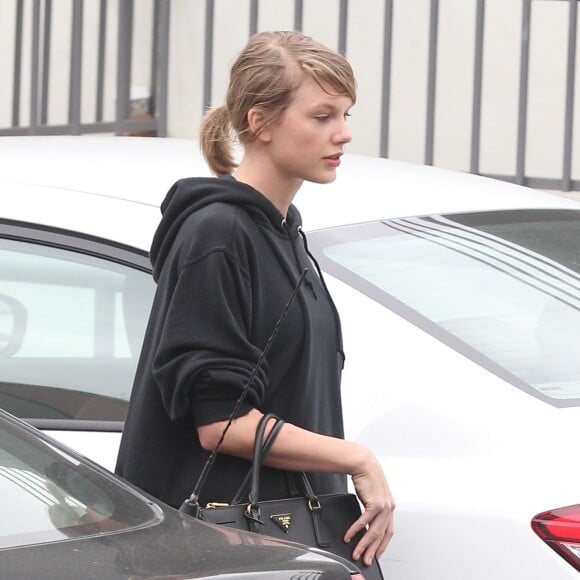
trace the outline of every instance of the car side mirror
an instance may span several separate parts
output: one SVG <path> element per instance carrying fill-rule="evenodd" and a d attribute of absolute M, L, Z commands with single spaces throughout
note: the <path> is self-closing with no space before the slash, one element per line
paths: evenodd
<path fill-rule="evenodd" d="M 28 314 L 26 309 L 22 303 L 13 297 L 4 294 L 0 294 L 0 358 L 8 358 L 16 354 L 21 347 L 25 336 L 28 319 Z"/>

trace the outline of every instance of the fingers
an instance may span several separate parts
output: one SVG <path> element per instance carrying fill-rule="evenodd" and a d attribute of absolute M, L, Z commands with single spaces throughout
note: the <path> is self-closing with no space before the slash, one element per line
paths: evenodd
<path fill-rule="evenodd" d="M 364 512 L 350 527 L 346 532 L 343 540 L 347 543 L 351 541 L 361 530 L 365 530 L 367 525 L 367 520 L 371 519 L 369 516 L 368 512 Z"/>
<path fill-rule="evenodd" d="M 379 558 L 385 551 L 393 535 L 394 529 L 392 517 L 385 533 L 373 530 L 369 528 L 356 546 L 353 552 L 353 559 L 357 561 L 361 558 L 363 563 L 367 566 L 371 565 L 375 557 Z"/>
<path fill-rule="evenodd" d="M 363 563 L 368 566 L 372 565 L 373 557 L 382 555 L 393 535 L 394 529 L 393 513 L 395 508 L 395 504 L 382 468 L 377 459 L 371 453 L 358 472 L 352 474 L 352 480 L 357 494 L 364 507 L 364 512 L 352 525 L 345 534 L 345 541 L 350 541 L 358 533 L 368 527 L 353 550 L 353 559 L 358 560 L 362 558 Z"/>
<path fill-rule="evenodd" d="M 369 526 L 367 530 L 354 548 L 352 556 L 355 561 L 361 560 L 367 566 L 371 565 L 374 557 L 380 557 L 385 551 L 394 533 L 394 527 L 393 508 L 389 507 L 373 517 L 368 511 L 363 513 L 353 524 L 347 531 L 344 538 L 345 542 L 349 542 L 359 532 Z M 372 519 L 369 525 L 368 520 Z"/>
<path fill-rule="evenodd" d="M 393 535 L 394 528 L 391 519 L 386 531 L 382 534 L 380 531 L 369 528 L 359 542 L 353 551 L 353 559 L 357 562 L 360 558 L 367 567 L 371 565 L 374 557 L 380 557 L 384 552 Z"/>
<path fill-rule="evenodd" d="M 388 545 L 394 534 L 394 520 L 391 516 L 387 530 L 382 540 L 379 545 L 375 555 L 379 559 L 384 553 Z"/>

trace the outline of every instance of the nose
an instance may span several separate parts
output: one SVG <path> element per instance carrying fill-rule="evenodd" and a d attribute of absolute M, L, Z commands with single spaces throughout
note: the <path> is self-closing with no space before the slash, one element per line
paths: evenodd
<path fill-rule="evenodd" d="M 335 143 L 344 145 L 352 141 L 352 133 L 350 128 L 346 120 L 347 119 L 342 119 L 339 126 L 334 134 L 334 141 Z"/>

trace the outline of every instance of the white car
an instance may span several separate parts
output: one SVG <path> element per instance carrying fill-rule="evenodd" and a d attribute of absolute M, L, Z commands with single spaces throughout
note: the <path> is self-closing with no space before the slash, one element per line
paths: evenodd
<path fill-rule="evenodd" d="M 318 258 L 342 318 L 346 357 L 343 379 L 343 401 L 347 437 L 370 445 L 382 462 L 397 502 L 395 536 L 380 563 L 388 580 L 560 580 L 577 578 L 580 567 L 580 465 L 577 454 L 580 426 L 580 202 L 476 176 L 380 159 L 345 155 L 335 183 L 328 185 L 305 184 L 297 197 L 310 247 Z M 154 288 L 146 253 L 160 216 L 158 207 L 170 185 L 181 176 L 210 175 L 193 140 L 93 137 L 1 138 L 0 143 L 0 405 L 110 469 L 114 466 L 131 381 Z"/>

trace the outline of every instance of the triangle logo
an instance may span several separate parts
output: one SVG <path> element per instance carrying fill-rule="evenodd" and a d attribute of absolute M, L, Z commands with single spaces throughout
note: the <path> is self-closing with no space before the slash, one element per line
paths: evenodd
<path fill-rule="evenodd" d="M 287 534 L 292 523 L 292 513 L 286 513 L 284 514 L 275 514 L 270 516 L 270 519 L 282 530 Z"/>

